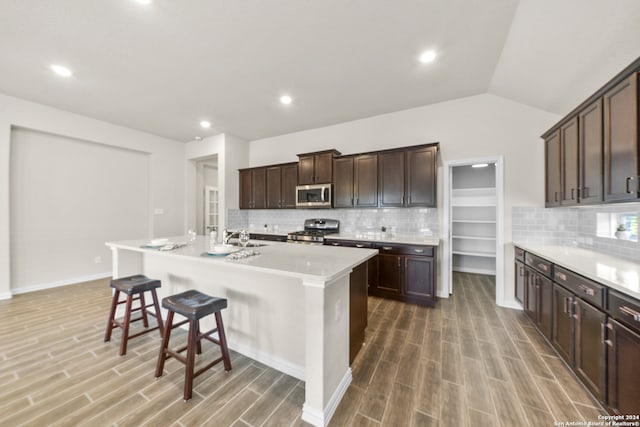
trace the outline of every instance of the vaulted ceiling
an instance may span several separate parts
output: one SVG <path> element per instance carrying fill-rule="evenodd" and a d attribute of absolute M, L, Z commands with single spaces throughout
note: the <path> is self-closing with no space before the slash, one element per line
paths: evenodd
<path fill-rule="evenodd" d="M 182 141 L 226 131 L 249 140 L 293 132 L 477 94 L 490 93 L 563 115 L 640 55 L 640 2 L 636 0 L 261 0 L 154 0 L 147 6 L 132 0 L 0 0 L 0 92 L 95 118 Z M 49 67 L 53 63 L 68 66 L 75 74 L 66 79 L 52 73 Z M 417 56 L 430 48 L 438 53 L 434 62 L 422 65 Z M 285 93 L 294 97 L 291 105 L 281 105 L 278 98 Z M 209 129 L 199 128 L 201 119 L 212 122 Z"/>

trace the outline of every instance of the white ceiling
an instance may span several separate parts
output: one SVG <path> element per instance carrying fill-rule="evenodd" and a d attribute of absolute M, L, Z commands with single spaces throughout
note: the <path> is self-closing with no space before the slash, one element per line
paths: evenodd
<path fill-rule="evenodd" d="M 181 141 L 223 132 L 253 140 L 482 93 L 492 93 L 559 114 L 566 113 L 640 55 L 640 0 L 169 0 L 155 0 L 147 7 L 130 0 L 0 0 L 0 92 Z M 68 81 L 52 74 L 48 67 L 53 63 L 65 64 L 76 73 Z M 416 58 L 425 49 L 434 49 L 440 54 L 434 63 L 422 66 Z M 277 98 L 285 92 L 294 96 L 294 103 L 287 107 L 280 105 Z M 212 128 L 205 131 L 198 126 L 199 120 L 210 120 Z"/>

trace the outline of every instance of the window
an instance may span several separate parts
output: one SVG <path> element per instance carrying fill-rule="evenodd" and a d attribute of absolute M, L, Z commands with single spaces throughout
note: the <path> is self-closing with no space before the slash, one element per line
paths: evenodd
<path fill-rule="evenodd" d="M 638 213 L 597 213 L 597 231 L 596 233 L 598 237 L 613 238 L 637 242 L 638 240 Z"/>

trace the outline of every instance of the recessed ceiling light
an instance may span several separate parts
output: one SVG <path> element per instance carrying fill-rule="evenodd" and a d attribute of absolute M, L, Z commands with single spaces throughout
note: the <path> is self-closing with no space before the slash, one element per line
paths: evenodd
<path fill-rule="evenodd" d="M 57 74 L 64 77 L 68 77 L 72 76 L 73 73 L 67 68 L 63 66 L 59 65 L 51 65 L 50 67 L 52 71 L 53 71 Z"/>
<path fill-rule="evenodd" d="M 287 95 L 284 95 L 280 97 L 280 102 L 285 105 L 288 105 L 292 103 L 292 99 L 291 97 Z"/>
<path fill-rule="evenodd" d="M 477 164 L 473 164 L 472 167 L 475 168 L 483 168 L 488 166 L 488 163 L 479 163 Z"/>
<path fill-rule="evenodd" d="M 211 127 L 211 123 L 207 121 L 201 121 L 200 124 L 201 127 L 204 128 L 209 128 Z"/>
<path fill-rule="evenodd" d="M 422 53 L 419 58 L 422 63 L 429 63 L 433 61 L 435 59 L 436 55 L 435 51 L 431 50 Z"/>

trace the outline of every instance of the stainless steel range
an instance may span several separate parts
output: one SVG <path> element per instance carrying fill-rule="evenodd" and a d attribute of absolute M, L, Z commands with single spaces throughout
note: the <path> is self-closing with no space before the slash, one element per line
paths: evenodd
<path fill-rule="evenodd" d="M 339 220 L 333 219 L 307 219 L 304 223 L 304 230 L 287 234 L 287 242 L 292 243 L 296 243 L 315 244 L 319 245 L 323 244 L 325 235 L 334 234 L 339 232 Z"/>

